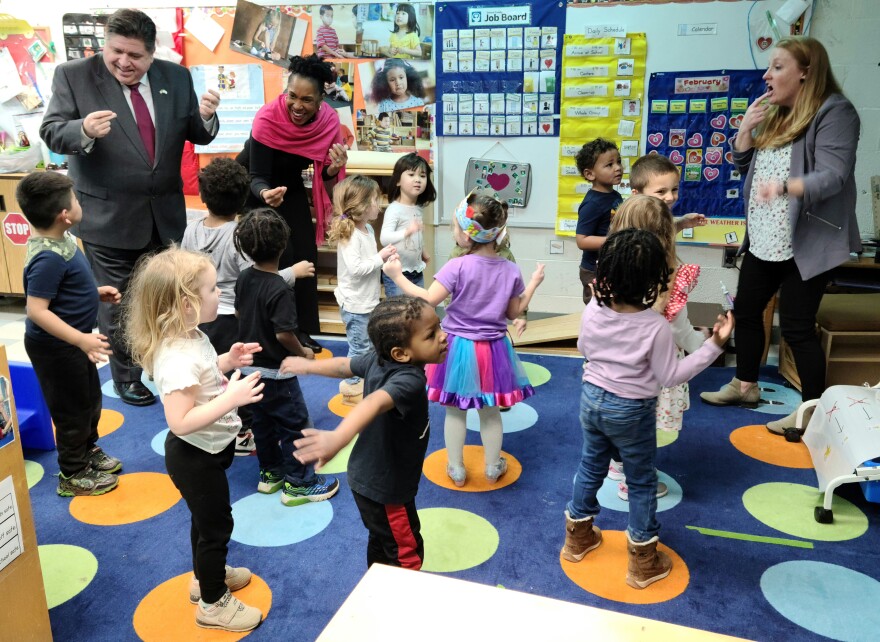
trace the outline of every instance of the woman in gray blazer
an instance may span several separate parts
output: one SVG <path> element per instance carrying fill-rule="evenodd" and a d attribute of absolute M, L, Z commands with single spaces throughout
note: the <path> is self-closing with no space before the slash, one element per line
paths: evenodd
<path fill-rule="evenodd" d="M 816 314 L 832 269 L 849 259 L 850 253 L 861 250 L 855 209 L 856 193 L 854 170 L 861 121 L 851 103 L 843 96 L 831 70 L 827 53 L 821 42 L 809 37 L 790 37 L 777 43 L 764 78 L 768 90 L 747 109 L 737 135 L 731 142 L 735 167 L 745 174 L 744 194 L 747 205 L 747 233 L 740 252 L 743 256 L 735 304 L 737 355 L 736 377 L 718 392 L 700 394 L 704 403 L 756 407 L 760 396 L 757 383 L 764 342 L 763 311 L 774 293 L 779 292 L 778 308 L 782 335 L 791 348 L 802 385 L 803 401 L 818 398 L 824 390 L 826 363 L 815 329 Z M 769 431 L 780 435 L 795 427 L 795 414 L 767 424 Z"/>

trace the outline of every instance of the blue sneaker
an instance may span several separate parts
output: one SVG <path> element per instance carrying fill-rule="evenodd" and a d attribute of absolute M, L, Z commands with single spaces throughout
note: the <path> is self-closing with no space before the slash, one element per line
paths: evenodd
<path fill-rule="evenodd" d="M 284 484 L 284 477 L 279 473 L 270 470 L 260 469 L 260 479 L 257 490 L 261 493 L 270 494 L 277 492 Z"/>
<path fill-rule="evenodd" d="M 316 502 L 328 499 L 335 495 L 339 487 L 339 481 L 334 477 L 329 477 L 322 475 L 317 475 L 313 483 L 307 486 L 295 486 L 285 481 L 281 496 L 281 502 L 287 506 L 295 506 L 304 504 L 310 502 Z"/>

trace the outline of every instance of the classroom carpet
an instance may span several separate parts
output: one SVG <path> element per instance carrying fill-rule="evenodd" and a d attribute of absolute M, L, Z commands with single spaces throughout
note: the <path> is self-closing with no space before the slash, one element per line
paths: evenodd
<path fill-rule="evenodd" d="M 698 392 L 717 389 L 734 375 L 731 368 L 710 368 L 691 381 L 691 404 L 681 433 L 658 433 L 658 475 L 671 489 L 658 503 L 662 547 L 676 563 L 669 578 L 638 591 L 625 585 L 627 504 L 617 496 L 617 484 L 607 479 L 600 493 L 603 544 L 577 565 L 561 560 L 565 509 L 583 443 L 578 418 L 582 362 L 580 358 L 521 354 L 537 394 L 503 414 L 508 471 L 495 486 L 484 482 L 477 416 L 468 417 L 467 484 L 458 490 L 446 477 L 442 408 L 431 404 L 432 431 L 417 502 L 426 545 L 424 571 L 755 640 L 874 640 L 880 627 L 880 506 L 866 501 L 857 483 L 842 486 L 835 497 L 833 525 L 816 524 L 812 508 L 822 502 L 806 446 L 769 435 L 762 424 L 794 410 L 800 398 L 770 367 L 761 371 L 762 403 L 758 410 L 710 407 L 699 402 Z M 53 633 L 56 640 L 315 640 L 366 571 L 366 535 L 346 481 L 347 448 L 324 468 L 340 477 L 341 491 L 330 501 L 285 508 L 276 495 L 257 494 L 257 457 L 236 457 L 228 473 L 235 523 L 227 562 L 252 569 L 255 579 L 236 595 L 266 613 L 262 626 L 244 635 L 197 629 L 187 591 L 190 576 L 189 513 L 164 471 L 163 446 L 166 428 L 160 403 L 146 408 L 127 407 L 114 397 L 107 368 L 101 370 L 105 403 L 100 445 L 125 463 L 118 488 L 104 497 L 58 498 L 55 451 L 24 451 Z M 303 391 L 316 427 L 332 430 L 348 408 L 340 404 L 338 380 L 301 376 Z M 345 342 L 325 340 L 324 356 L 346 354 Z M 572 639 L 588 636 L 589 623 L 572 623 Z M 455 605 L 436 605 L 455 623 Z M 467 640 L 466 623 L 459 623 L 456 639 Z"/>

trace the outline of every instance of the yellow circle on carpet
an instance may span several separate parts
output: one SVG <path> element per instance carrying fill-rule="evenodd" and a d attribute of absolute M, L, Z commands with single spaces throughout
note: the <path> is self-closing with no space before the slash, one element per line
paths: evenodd
<path fill-rule="evenodd" d="M 790 468 L 801 469 L 812 469 L 813 466 L 809 451 L 803 442 L 794 443 L 786 441 L 783 436 L 773 434 L 768 431 L 765 425 L 748 425 L 735 430 L 730 435 L 730 441 L 740 452 L 757 460 L 773 465 Z"/>
<path fill-rule="evenodd" d="M 502 451 L 502 455 L 506 457 L 508 465 L 508 471 L 494 483 L 489 482 L 485 476 L 485 470 L 484 451 L 482 446 L 466 445 L 464 449 L 464 463 L 467 473 L 467 481 L 463 487 L 457 487 L 446 473 L 446 468 L 448 459 L 446 449 L 438 450 L 427 457 L 423 465 L 423 472 L 428 479 L 439 486 L 452 490 L 467 492 L 483 492 L 496 490 L 508 486 L 517 481 L 522 473 L 522 466 L 518 460 L 511 455 Z"/>
<path fill-rule="evenodd" d="M 124 418 L 123 414 L 117 411 L 108 409 L 102 409 L 101 416 L 98 425 L 98 431 L 99 437 L 103 437 L 112 433 L 121 427 L 124 422 Z M 55 427 L 54 422 L 52 423 L 53 437 L 55 434 Z"/>
<path fill-rule="evenodd" d="M 665 552 L 672 560 L 673 565 L 669 576 L 642 589 L 631 588 L 625 581 L 628 563 L 626 533 L 621 531 L 602 531 L 603 541 L 598 548 L 590 552 L 579 562 L 573 563 L 560 558 L 562 569 L 575 584 L 589 593 L 614 601 L 632 604 L 651 604 L 663 602 L 673 599 L 683 593 L 688 586 L 690 577 L 688 567 L 679 555 L 660 542 L 657 550 Z M 560 527 L 560 536 L 564 536 L 564 530 Z"/>
<path fill-rule="evenodd" d="M 333 353 L 329 349 L 324 346 L 322 352 L 314 354 L 315 360 L 321 360 L 330 359 L 334 357 Z"/>
<path fill-rule="evenodd" d="M 181 496 L 168 475 L 154 472 L 141 472 L 120 475 L 118 487 L 102 496 L 84 496 L 74 497 L 70 503 L 70 513 L 76 519 L 82 522 L 95 525 L 108 526 L 122 525 L 146 520 L 169 509 L 181 500 Z"/>
<path fill-rule="evenodd" d="M 348 405 L 342 403 L 342 394 L 338 394 L 333 396 L 328 403 L 329 410 L 339 417 L 345 417 L 355 407 Z"/>
<path fill-rule="evenodd" d="M 189 602 L 189 588 L 192 573 L 185 573 L 164 582 L 148 593 L 136 608 L 132 621 L 136 634 L 146 642 L 163 642 L 169 640 L 186 640 L 190 642 L 231 642 L 246 637 L 250 632 L 230 632 L 200 628 L 195 624 L 195 610 L 197 606 Z M 272 592 L 268 585 L 257 575 L 253 575 L 249 584 L 233 594 L 246 605 L 258 608 L 262 611 L 264 621 L 272 606 Z"/>

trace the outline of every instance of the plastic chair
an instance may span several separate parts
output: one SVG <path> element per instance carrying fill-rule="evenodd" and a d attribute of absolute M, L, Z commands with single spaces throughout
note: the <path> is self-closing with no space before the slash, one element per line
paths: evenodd
<path fill-rule="evenodd" d="M 32 365 L 28 363 L 10 361 L 9 366 L 13 395 L 15 399 L 22 447 L 40 450 L 54 450 L 56 446 L 50 413 L 45 401 L 34 371 Z"/>

